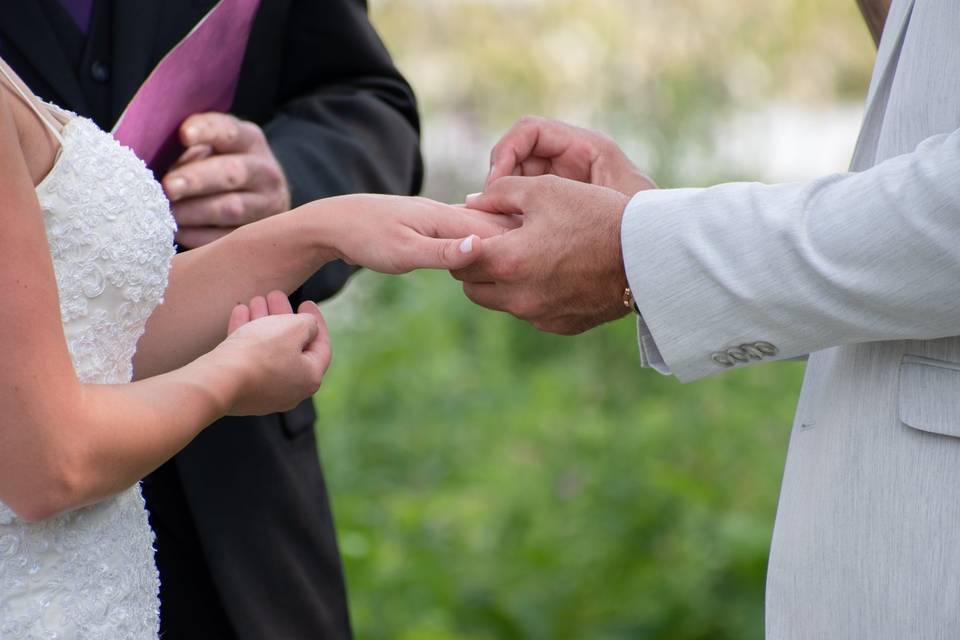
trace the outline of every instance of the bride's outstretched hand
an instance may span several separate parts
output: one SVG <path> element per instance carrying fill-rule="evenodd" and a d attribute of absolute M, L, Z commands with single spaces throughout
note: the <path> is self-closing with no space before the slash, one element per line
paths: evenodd
<path fill-rule="evenodd" d="M 449 270 L 467 267 L 482 255 L 485 238 L 500 234 L 519 225 L 511 217 L 468 210 L 423 198 L 371 195 L 357 195 L 331 199 L 325 202 L 339 210 L 335 247 L 338 257 L 351 264 L 359 265 L 381 273 L 398 274 L 424 268 Z"/>

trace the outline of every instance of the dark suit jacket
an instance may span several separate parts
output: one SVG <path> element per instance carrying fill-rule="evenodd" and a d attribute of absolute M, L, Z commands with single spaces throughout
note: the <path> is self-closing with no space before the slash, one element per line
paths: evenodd
<path fill-rule="evenodd" d="M 342 638 L 350 635 L 344 586 L 331 515 L 313 434 L 314 411 L 309 401 L 293 412 L 261 418 L 227 419 L 207 429 L 186 449 L 145 481 L 144 490 L 158 539 L 158 561 L 162 582 L 162 621 L 164 638 Z M 394 66 L 367 18 L 364 0 L 262 0 L 245 57 L 233 113 L 262 125 L 291 185 L 294 203 L 349 192 L 413 193 L 419 190 L 421 177 L 416 106 L 412 92 Z M 111 127 L 152 67 L 215 3 L 211 0 L 97 0 L 90 37 L 69 47 L 55 0 L 7 0 L 0 9 L 0 53 L 40 96 Z M 351 271 L 343 265 L 331 265 L 307 282 L 297 297 L 322 300 L 338 291 Z"/>

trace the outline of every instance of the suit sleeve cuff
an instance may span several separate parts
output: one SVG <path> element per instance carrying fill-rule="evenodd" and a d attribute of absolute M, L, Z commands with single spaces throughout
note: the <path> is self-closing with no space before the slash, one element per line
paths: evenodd
<path fill-rule="evenodd" d="M 651 368 L 663 375 L 671 375 L 670 367 L 666 363 L 651 331 L 642 314 L 638 314 L 637 330 L 641 364 L 644 368 Z M 622 233 L 622 249 L 626 274 L 632 290 L 638 291 L 634 278 L 638 276 L 639 271 L 637 263 L 639 254 L 643 252 L 644 247 L 637 243 L 633 243 L 628 246 Z M 627 206 L 624 215 L 625 220 L 634 209 L 643 192 L 639 192 Z"/>

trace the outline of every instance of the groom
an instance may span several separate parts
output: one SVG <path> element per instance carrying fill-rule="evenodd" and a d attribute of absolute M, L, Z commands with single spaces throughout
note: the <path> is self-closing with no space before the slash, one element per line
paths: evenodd
<path fill-rule="evenodd" d="M 960 83 L 960 5 L 954 0 L 894 0 L 883 32 L 851 171 L 809 182 L 768 186 L 754 183 L 723 184 L 707 189 L 658 190 L 604 135 L 534 118 L 520 122 L 493 150 L 493 166 L 485 192 L 469 199 L 470 207 L 524 216 L 521 229 L 484 241 L 480 264 L 456 273 L 469 297 L 481 305 L 513 313 L 548 331 L 572 335 L 631 312 L 637 314 L 642 362 L 684 382 L 760 363 L 810 354 L 791 438 L 769 561 L 766 604 L 767 640 L 821 640 L 827 638 L 884 640 L 960 638 L 960 265 Z M 548 171 L 580 182 L 540 175 Z"/>
<path fill-rule="evenodd" d="M 243 224 L 317 198 L 352 192 L 415 193 L 421 178 L 416 105 L 411 90 L 396 70 L 367 17 L 364 0 L 262 0 L 248 45 L 232 114 L 201 114 L 187 120 L 182 132 L 192 157 L 162 178 L 180 227 L 177 243 L 186 248 L 202 245 Z M 259 418 L 229 418 L 207 429 L 196 441 L 145 481 L 144 490 L 157 538 L 157 559 L 161 577 L 161 631 L 164 638 L 346 638 L 350 636 L 345 589 L 328 499 L 317 457 L 312 404 L 308 401 L 291 412 Z M 214 0 L 26 0 L 4 3 L 0 11 L 0 52 L 34 91 L 46 99 L 90 117 L 108 131 L 152 68 L 215 4 Z M 351 272 L 344 264 L 330 266 L 313 277 L 295 297 L 320 301 L 338 292 Z"/>

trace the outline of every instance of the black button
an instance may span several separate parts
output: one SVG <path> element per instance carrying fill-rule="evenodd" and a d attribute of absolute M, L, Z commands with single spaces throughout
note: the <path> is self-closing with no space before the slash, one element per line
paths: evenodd
<path fill-rule="evenodd" d="M 93 80 L 99 83 L 107 83 L 110 79 L 110 71 L 108 66 L 104 62 L 96 61 L 91 64 L 90 72 Z"/>

